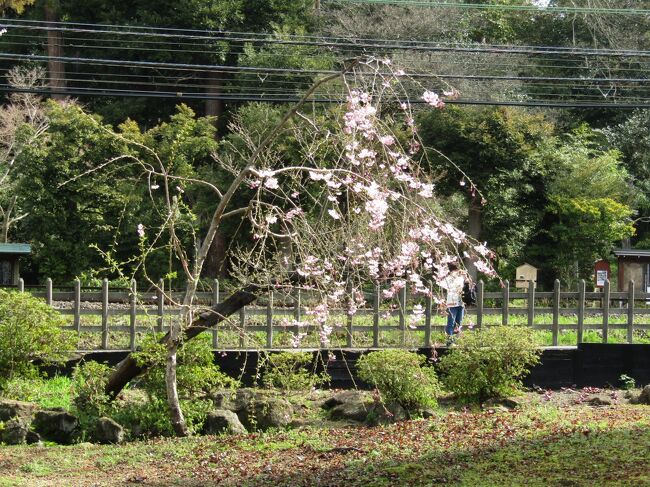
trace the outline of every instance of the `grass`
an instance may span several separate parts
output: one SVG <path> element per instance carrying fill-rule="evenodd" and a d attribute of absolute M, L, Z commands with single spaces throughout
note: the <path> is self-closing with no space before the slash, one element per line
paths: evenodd
<path fill-rule="evenodd" d="M 0 486 L 28 485 L 32 486 L 113 486 L 140 483 L 147 485 L 305 486 L 310 485 L 383 486 L 409 485 L 418 486 L 443 484 L 458 486 L 573 485 L 577 486 L 650 485 L 650 471 L 647 467 L 647 453 L 650 449 L 650 414 L 647 407 L 619 404 L 604 408 L 547 404 L 539 400 L 524 404 L 521 409 L 508 412 L 453 410 L 425 420 L 409 421 L 383 427 L 365 428 L 304 429 L 245 435 L 140 441 L 118 446 L 79 445 L 38 447 L 32 446 L 0 447 Z"/>
<path fill-rule="evenodd" d="M 72 406 L 72 381 L 69 377 L 61 376 L 56 376 L 50 379 L 38 378 L 15 378 L 5 384 L 1 394 L 3 398 L 37 403 L 41 408 L 47 409 L 60 407 L 69 410 Z"/>

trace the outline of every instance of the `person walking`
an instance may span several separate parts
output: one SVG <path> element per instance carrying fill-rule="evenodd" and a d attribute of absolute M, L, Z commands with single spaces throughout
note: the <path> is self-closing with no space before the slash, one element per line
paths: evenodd
<path fill-rule="evenodd" d="M 462 297 L 464 284 L 468 276 L 455 262 L 448 265 L 450 272 L 440 283 L 441 287 L 446 290 L 446 297 L 445 302 L 447 313 L 447 323 L 445 331 L 447 336 L 447 345 L 452 345 L 454 336 L 460 332 L 462 322 L 464 314 L 464 305 Z"/>

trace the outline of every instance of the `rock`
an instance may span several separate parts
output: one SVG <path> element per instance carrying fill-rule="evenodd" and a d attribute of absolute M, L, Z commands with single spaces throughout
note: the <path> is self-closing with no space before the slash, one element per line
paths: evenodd
<path fill-rule="evenodd" d="M 233 412 L 229 410 L 215 410 L 208 414 L 203 427 L 203 434 L 210 435 L 217 435 L 225 433 L 230 434 L 246 434 L 247 430 L 242 424 L 237 415 Z"/>
<path fill-rule="evenodd" d="M 337 405 L 330 410 L 330 418 L 333 420 L 351 420 L 361 422 L 365 421 L 373 404 L 362 401 L 356 402 L 349 402 Z"/>
<path fill-rule="evenodd" d="M 592 406 L 603 406 L 612 405 L 612 401 L 609 397 L 600 395 L 602 396 L 594 396 L 590 398 L 586 401 L 586 403 Z"/>
<path fill-rule="evenodd" d="M 36 404 L 27 402 L 8 400 L 0 400 L 0 421 L 5 422 L 15 418 L 23 419 L 27 423 L 31 422 L 32 417 L 34 413 L 38 408 Z"/>
<path fill-rule="evenodd" d="M 516 409 L 520 407 L 520 403 L 514 399 L 508 398 L 490 398 L 482 403 L 482 409 L 500 409 L 502 408 L 508 410 L 512 409 Z"/>
<path fill-rule="evenodd" d="M 237 413 L 247 408 L 249 404 L 260 401 L 269 396 L 268 393 L 266 393 L 249 388 L 243 388 L 235 391 L 229 390 L 216 392 L 212 396 L 213 403 L 216 409 L 229 410 Z"/>
<path fill-rule="evenodd" d="M 378 401 L 373 404 L 370 407 L 366 417 L 366 423 L 372 426 L 389 424 L 405 420 L 409 418 L 408 412 L 397 402 L 393 402 L 385 404 Z"/>
<path fill-rule="evenodd" d="M 361 402 L 369 404 L 373 401 L 368 398 L 367 394 L 361 391 L 353 390 L 347 390 L 337 393 L 323 402 L 322 407 L 327 410 L 329 410 L 337 406 L 347 403 L 357 403 Z"/>
<path fill-rule="evenodd" d="M 26 439 L 25 439 L 27 444 L 40 444 L 41 442 L 41 438 L 39 434 L 31 430 L 27 432 Z"/>
<path fill-rule="evenodd" d="M 643 404 L 650 405 L 650 385 L 646 385 L 643 389 L 637 400 L 638 405 L 639 404 Z"/>
<path fill-rule="evenodd" d="M 93 439 L 97 442 L 103 444 L 118 444 L 124 442 L 124 431 L 123 427 L 112 419 L 107 417 L 101 417 L 97 422 L 94 432 Z"/>
<path fill-rule="evenodd" d="M 78 419 L 74 416 L 64 411 L 58 410 L 43 410 L 36 413 L 33 423 L 34 429 L 45 439 L 62 444 L 70 444 L 75 440 L 78 432 Z"/>
<path fill-rule="evenodd" d="M 240 411 L 238 415 L 241 422 L 249 431 L 254 430 L 264 431 L 273 428 L 282 428 L 288 426 L 291 421 L 293 413 L 293 409 L 290 403 L 284 399 L 269 397 L 251 400 L 244 409 Z"/>
<path fill-rule="evenodd" d="M 0 438 L 6 445 L 20 445 L 25 443 L 29 428 L 27 424 L 21 418 L 15 418 L 6 422 Z"/>

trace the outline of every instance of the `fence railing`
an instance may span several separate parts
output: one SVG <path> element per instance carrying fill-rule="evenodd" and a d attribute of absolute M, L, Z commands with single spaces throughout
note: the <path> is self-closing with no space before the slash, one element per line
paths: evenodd
<path fill-rule="evenodd" d="M 376 286 L 366 294 L 367 306 L 350 315 L 345 308 L 329 312 L 334 331 L 328 344 L 319 333 L 321 327 L 311 322 L 306 312 L 311 298 L 308 292 L 297 289 L 286 292 L 271 292 L 259 298 L 256 304 L 242 308 L 236 316 L 224 321 L 209 331 L 214 349 L 289 348 L 298 346 L 312 348 L 334 346 L 343 348 L 420 347 L 444 340 L 445 314 L 434 307 L 432 299 L 409 295 L 407 289 L 401 290 L 396 303 L 389 305 L 381 301 L 381 286 Z M 584 341 L 621 342 L 650 341 L 650 324 L 643 322 L 650 313 L 650 293 L 637 292 L 633 280 L 628 283 L 628 292 L 611 291 L 609 280 L 601 291 L 586 291 L 585 281 L 579 282 L 577 291 L 562 291 L 557 280 L 552 291 L 539 293 L 531 281 L 525 291 L 511 290 L 507 280 L 501 291 L 487 293 L 481 280 L 477 286 L 477 304 L 467 309 L 464 324 L 467 329 L 504 324 L 522 325 L 538 331 L 549 345 L 574 345 Z M 25 287 L 21 279 L 17 289 L 42 298 L 62 314 L 72 316 L 72 322 L 66 328 L 86 337 L 80 349 L 135 349 L 144 334 L 167 331 L 171 319 L 179 319 L 181 308 L 170 304 L 184 293 L 177 291 L 165 292 L 162 281 L 154 292 L 139 293 L 134 281 L 128 289 L 111 290 L 106 279 L 100 288 L 82 288 L 78 280 L 71 288 L 55 288 L 49 278 L 44 287 Z M 219 303 L 222 296 L 218 280 L 213 280 L 212 290 L 197 292 L 197 303 L 206 307 Z M 425 307 L 423 314 L 412 312 L 415 304 Z M 92 336 L 99 336 L 99 343 L 93 343 Z"/>

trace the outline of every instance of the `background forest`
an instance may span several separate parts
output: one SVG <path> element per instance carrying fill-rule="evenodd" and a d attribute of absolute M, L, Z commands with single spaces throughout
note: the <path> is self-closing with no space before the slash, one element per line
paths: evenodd
<path fill-rule="evenodd" d="M 580 278 L 591 279 L 593 263 L 621 245 L 650 249 L 650 117 L 647 88 L 650 1 L 552 0 L 546 7 L 518 0 L 467 2 L 464 7 L 399 2 L 284 0 L 188 0 L 184 1 L 12 0 L 0 2 L 6 31 L 0 38 L 0 86 L 3 96 L 0 118 L 0 206 L 4 241 L 32 243 L 33 254 L 21 272 L 31 284 L 49 277 L 61 284 L 77 277 L 89 285 L 104 277 L 125 282 L 133 275 L 180 281 L 179 264 L 168 244 L 151 248 L 146 270 L 131 258 L 143 250 L 143 233 L 161 225 L 159 183 L 153 177 L 147 186 L 136 184 L 139 168 L 96 171 L 121 154 L 137 152 L 143 161 L 152 147 L 184 182 L 175 188 L 177 199 L 189 209 L 178 226 L 179 238 L 189 244 L 195 234 L 203 235 L 216 205 L 210 192 L 192 179 L 227 185 L 243 162 L 248 142 L 259 141 L 318 76 L 340 68 L 344 61 L 363 55 L 391 59 L 393 65 L 449 94 L 445 110 L 417 110 L 418 95 L 405 89 L 415 107 L 413 122 L 424 145 L 411 152 L 435 178 L 436 189 L 449 219 L 495 251 L 500 276 L 513 280 L 515 267 L 526 261 L 540 268 L 542 287 L 559 278 L 570 287 Z M 241 219 L 219 229 L 203 270 L 204 278 L 229 276 L 229 248 L 249 246 L 254 229 Z M 341 89 L 335 85 L 321 89 L 306 109 L 314 116 L 337 110 Z M 295 166 L 303 141 L 285 136 L 273 142 L 273 151 Z M 252 195 L 238 194 L 243 203 Z"/>

